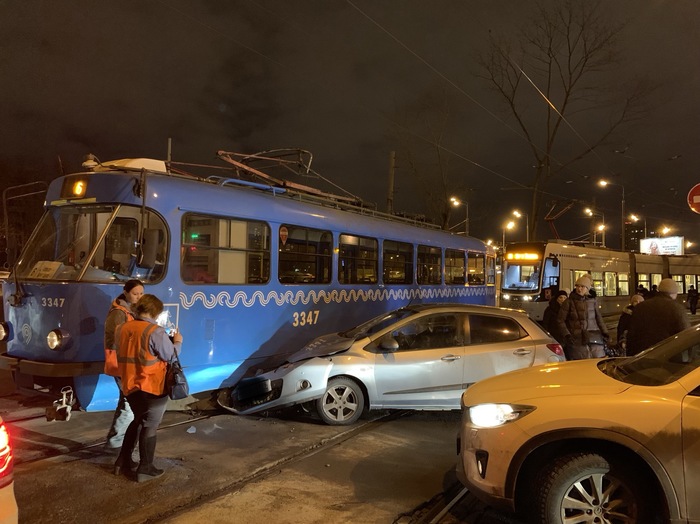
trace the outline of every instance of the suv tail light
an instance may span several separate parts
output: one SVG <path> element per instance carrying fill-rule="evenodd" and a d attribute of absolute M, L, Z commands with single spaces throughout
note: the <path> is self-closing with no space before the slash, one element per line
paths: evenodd
<path fill-rule="evenodd" d="M 10 442 L 9 435 L 6 425 L 2 422 L 0 422 L 0 489 L 13 481 L 13 469 L 14 459 Z"/>
<path fill-rule="evenodd" d="M 562 357 L 565 357 L 562 346 L 558 343 L 549 343 L 545 345 L 549 350 L 558 355 Z"/>

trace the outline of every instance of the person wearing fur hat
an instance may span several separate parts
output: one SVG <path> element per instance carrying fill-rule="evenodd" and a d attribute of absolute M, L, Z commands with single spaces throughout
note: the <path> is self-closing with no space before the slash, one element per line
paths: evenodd
<path fill-rule="evenodd" d="M 564 338 L 564 350 L 568 360 L 575 360 L 589 358 L 600 358 L 605 356 L 604 346 L 610 339 L 609 333 L 600 313 L 596 299 L 588 295 L 592 285 L 592 281 L 590 275 L 584 275 L 575 281 L 575 288 L 566 301 L 562 304 L 557 318 L 559 327 Z"/>
<path fill-rule="evenodd" d="M 568 294 L 566 290 L 558 290 L 549 301 L 549 303 L 543 314 L 543 326 L 560 344 L 564 344 L 564 338 L 561 332 L 558 322 L 558 314 L 562 303 L 568 298 Z"/>
<path fill-rule="evenodd" d="M 658 285 L 658 293 L 655 297 L 645 300 L 636 306 L 630 320 L 630 324 L 626 339 L 627 356 L 634 355 L 679 332 L 691 326 L 680 303 L 676 301 L 678 290 L 678 285 L 672 278 L 663 278 Z"/>
<path fill-rule="evenodd" d="M 626 349 L 626 340 L 627 332 L 629 329 L 632 314 L 636 306 L 640 303 L 644 301 L 644 297 L 639 294 L 634 294 L 630 299 L 630 303 L 623 310 L 618 321 L 617 332 L 617 345 L 624 350 Z"/>

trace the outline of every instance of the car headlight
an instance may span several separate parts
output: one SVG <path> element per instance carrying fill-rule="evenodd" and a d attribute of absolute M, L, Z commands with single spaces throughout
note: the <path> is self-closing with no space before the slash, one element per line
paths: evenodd
<path fill-rule="evenodd" d="M 486 428 L 497 427 L 518 419 L 533 411 L 536 407 L 510 404 L 496 404 L 491 403 L 487 404 L 481 404 L 469 407 L 469 418 L 473 425 Z"/>

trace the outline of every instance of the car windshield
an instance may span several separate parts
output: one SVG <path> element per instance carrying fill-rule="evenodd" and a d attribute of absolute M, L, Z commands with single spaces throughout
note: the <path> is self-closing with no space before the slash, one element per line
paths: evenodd
<path fill-rule="evenodd" d="M 340 333 L 341 336 L 355 339 L 367 337 L 399 321 L 417 314 L 417 311 L 405 308 L 401 308 L 391 312 L 382 314 L 347 331 Z"/>
<path fill-rule="evenodd" d="M 656 345 L 634 356 L 621 359 L 602 360 L 599 366 L 602 371 L 613 378 L 629 384 L 649 386 L 659 386 L 668 384 L 684 376 L 700 366 L 700 325 L 688 329 L 663 341 Z"/>

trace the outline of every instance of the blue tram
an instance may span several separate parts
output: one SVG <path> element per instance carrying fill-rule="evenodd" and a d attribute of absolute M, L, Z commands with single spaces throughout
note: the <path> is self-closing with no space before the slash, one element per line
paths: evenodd
<path fill-rule="evenodd" d="M 230 388 L 246 374 L 276 366 L 317 335 L 345 329 L 386 311 L 414 302 L 462 302 L 489 305 L 495 304 L 495 253 L 481 241 L 452 234 L 410 220 L 379 213 L 346 198 L 300 190 L 295 186 L 243 175 L 264 175 L 248 163 L 236 161 L 227 175 L 195 176 L 176 169 L 175 163 L 136 158 L 97 165 L 84 172 L 62 176 L 52 182 L 47 193 L 44 214 L 3 287 L 4 322 L 0 329 L 8 350 L 0 356 L 0 369 L 11 369 L 18 388 L 58 394 L 64 386 L 71 386 L 83 410 L 114 409 L 118 393 L 112 378 L 102 374 L 104 318 L 127 278 L 140 278 L 148 292 L 157 295 L 167 306 L 161 325 L 177 327 L 185 338 L 181 358 L 193 394 Z"/>

